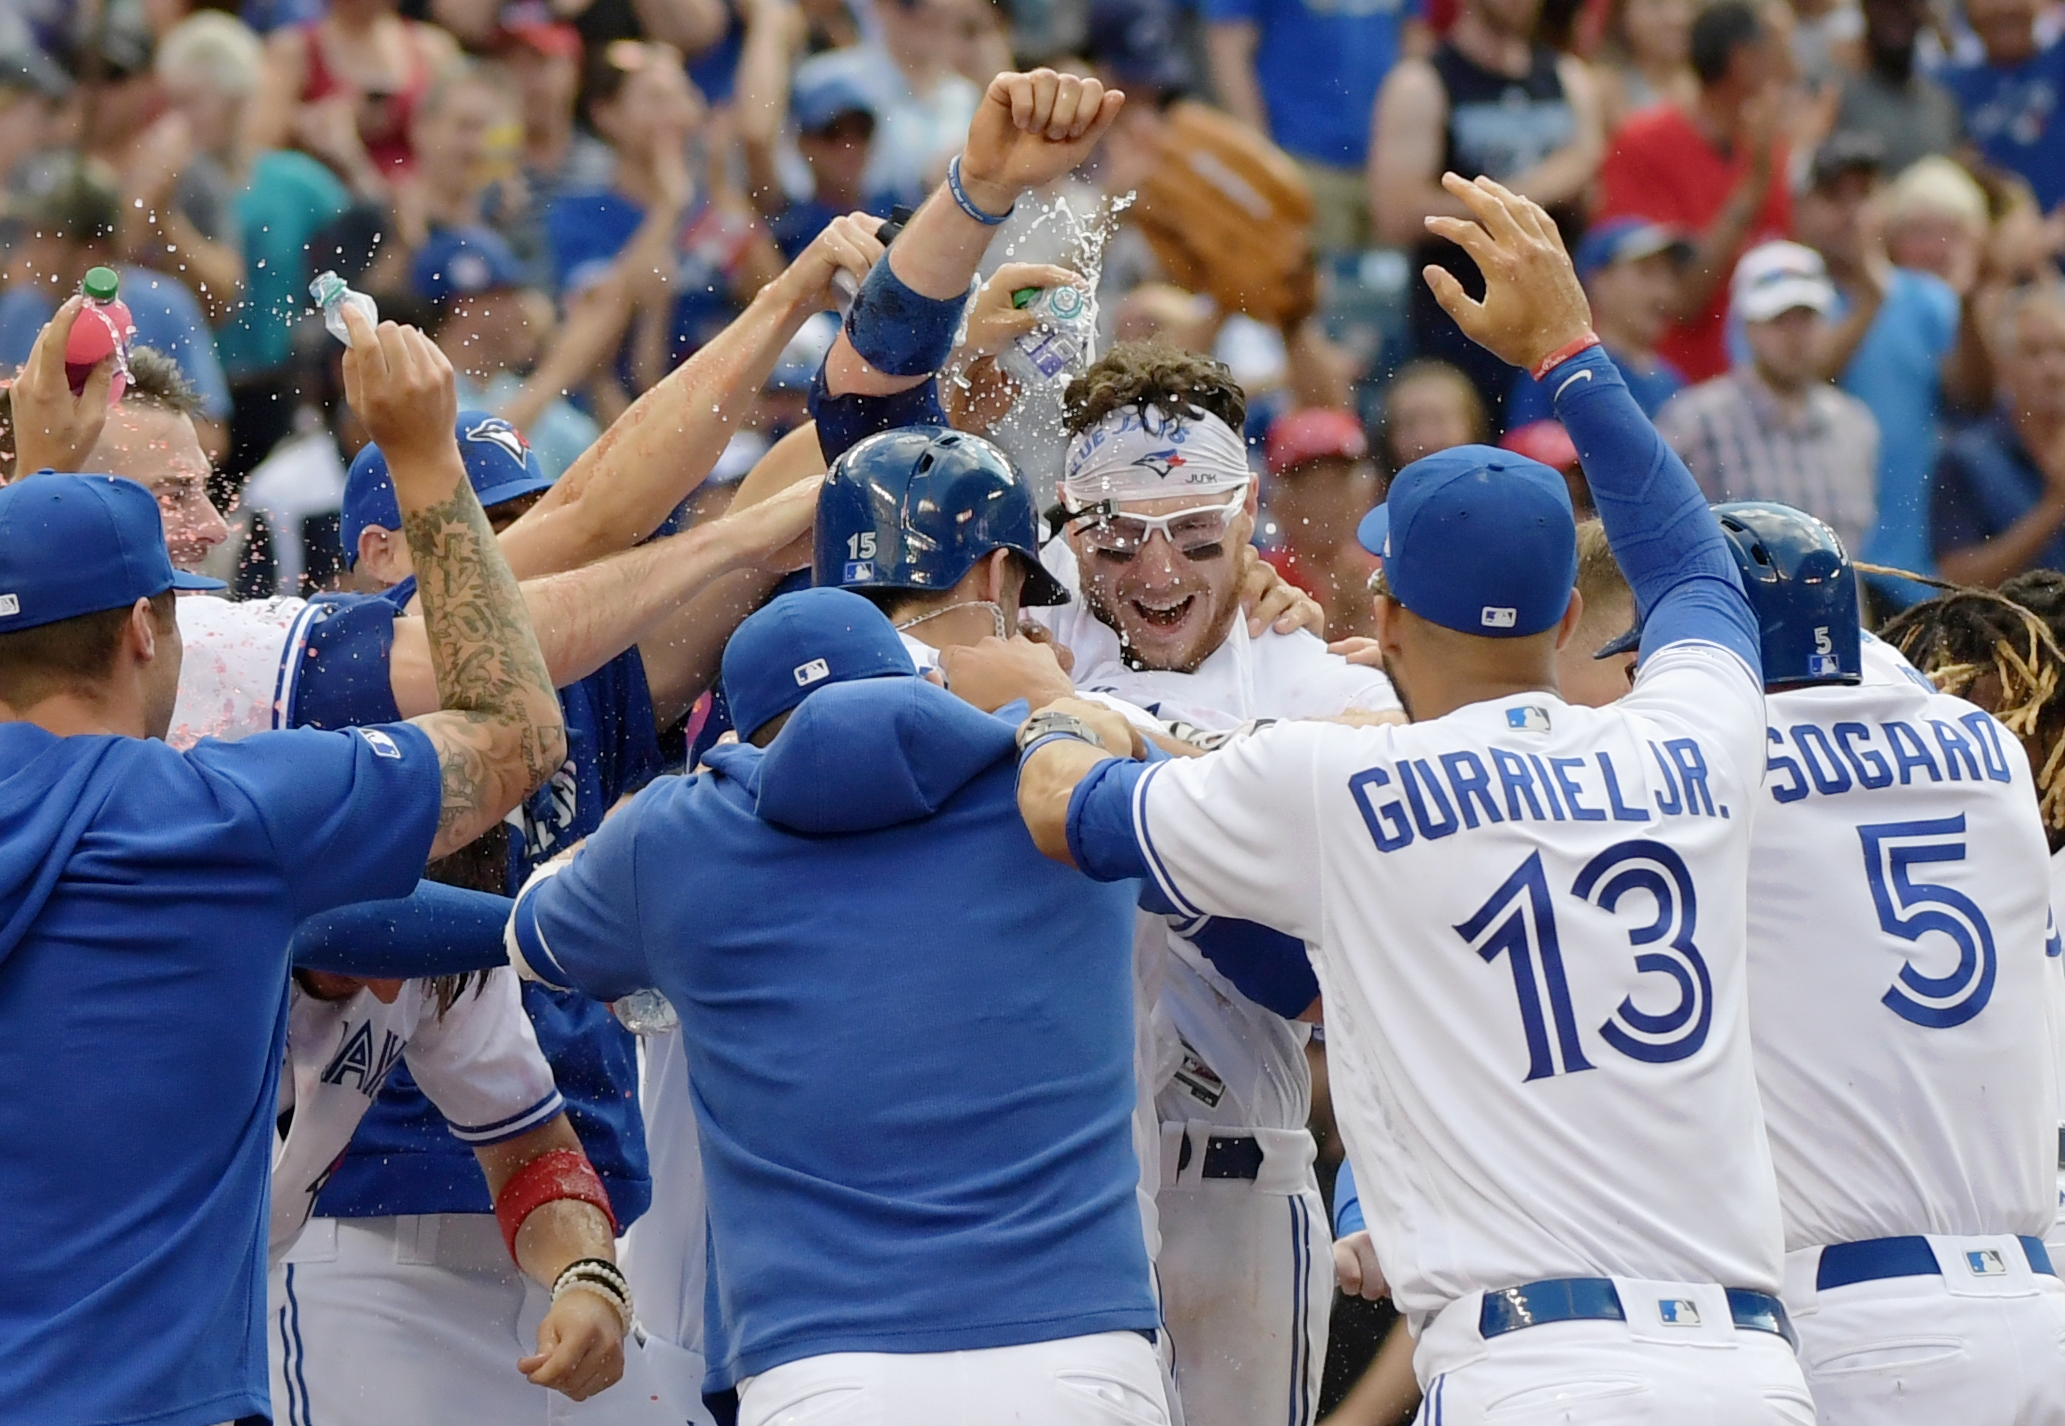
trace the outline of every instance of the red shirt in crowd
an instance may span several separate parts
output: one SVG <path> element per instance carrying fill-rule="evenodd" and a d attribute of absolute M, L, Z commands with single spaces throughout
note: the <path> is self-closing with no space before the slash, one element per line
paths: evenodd
<path fill-rule="evenodd" d="M 1692 236 L 1702 232 L 1713 222 L 1748 169 L 1746 155 L 1727 156 L 1715 148 L 1681 110 L 1668 103 L 1633 116 L 1615 133 L 1599 176 L 1604 198 L 1595 220 L 1632 215 L 1677 227 Z M 1700 317 L 1672 327 L 1658 344 L 1658 351 L 1694 383 L 1720 375 L 1729 368 L 1723 333 L 1729 284 L 1724 276 Z M 1773 155 L 1773 178 L 1763 205 L 1735 256 L 1757 243 L 1788 236 L 1791 219 L 1790 195 L 1785 180 L 1787 157 L 1782 144 Z"/>

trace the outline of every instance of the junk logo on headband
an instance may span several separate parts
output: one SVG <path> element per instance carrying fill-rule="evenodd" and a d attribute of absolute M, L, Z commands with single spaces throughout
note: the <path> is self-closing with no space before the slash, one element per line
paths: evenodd
<path fill-rule="evenodd" d="M 1253 478 L 1244 441 L 1218 417 L 1203 411 L 1168 413 L 1153 405 L 1117 408 L 1079 436 L 1068 453 L 1063 484 L 1065 493 L 1076 502 L 1152 499 L 1175 494 L 1218 492 L 1243 485 Z"/>

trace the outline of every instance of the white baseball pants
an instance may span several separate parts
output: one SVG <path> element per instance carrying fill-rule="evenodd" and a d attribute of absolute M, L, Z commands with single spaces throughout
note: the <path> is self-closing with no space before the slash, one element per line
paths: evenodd
<path fill-rule="evenodd" d="M 739 1426 L 1013 1426 L 1169 1426 L 1161 1374 L 1153 1346 L 1137 1332 L 1111 1332 L 1009 1347 L 927 1354 L 835 1353 L 788 1362 L 742 1382 Z"/>
<path fill-rule="evenodd" d="M 1800 1356 L 1824 1426 L 2065 1426 L 2065 1286 L 2057 1278 L 2034 1273 L 2013 1238 L 1930 1238 L 1945 1269 L 1941 1274 L 1879 1279 L 1818 1291 L 1814 1287 L 1819 1248 L 1789 1254 L 1785 1298 L 1800 1340 Z M 1965 1269 L 1965 1250 L 1994 1250 L 1989 1261 L 2005 1269 L 1981 1277 Z"/>
<path fill-rule="evenodd" d="M 492 1214 L 312 1220 L 270 1277 L 268 1334 L 275 1426 L 447 1426 L 460 1422 L 513 1426 L 682 1426 L 684 1417 L 668 1405 L 640 1348 L 627 1339 L 625 1376 L 618 1384 L 583 1403 L 532 1384 L 516 1370 L 517 1359 L 535 1353 L 536 1329 L 549 1305 L 549 1291 L 527 1280 L 511 1263 Z"/>
<path fill-rule="evenodd" d="M 1315 1144 L 1307 1131 L 1172 1123 L 1162 1126 L 1162 1188 L 1157 1198 L 1162 1244 L 1157 1266 L 1176 1379 L 1187 1426 L 1310 1426 L 1316 1414 L 1333 1293 L 1332 1237 L 1313 1169 Z M 1264 1154 L 1254 1178 L 1204 1178 L 1207 1142 L 1212 1136 L 1256 1139 Z M 1192 1152 L 1182 1153 L 1187 1133 Z"/>

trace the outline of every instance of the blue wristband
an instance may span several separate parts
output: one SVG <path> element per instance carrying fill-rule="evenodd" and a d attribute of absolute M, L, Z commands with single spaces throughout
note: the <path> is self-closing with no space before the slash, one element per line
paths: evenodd
<path fill-rule="evenodd" d="M 857 293 L 843 328 L 856 353 L 878 372 L 897 377 L 920 376 L 936 372 L 945 364 L 966 303 L 966 292 L 942 300 L 914 292 L 897 277 L 886 258 L 874 264 Z"/>
<path fill-rule="evenodd" d="M 1015 210 L 1015 201 L 1001 214 L 992 214 L 978 207 L 965 191 L 960 174 L 961 157 L 957 154 L 950 161 L 947 171 L 947 184 L 950 195 L 965 214 L 983 226 L 998 226 L 1005 222 Z"/>

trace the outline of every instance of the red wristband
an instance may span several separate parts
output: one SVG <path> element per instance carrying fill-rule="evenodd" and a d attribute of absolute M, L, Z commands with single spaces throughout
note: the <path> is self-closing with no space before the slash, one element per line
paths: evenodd
<path fill-rule="evenodd" d="M 1530 374 L 1537 381 L 1544 379 L 1555 367 L 1587 350 L 1600 344 L 1600 339 L 1593 333 L 1588 331 L 1585 335 L 1554 351 L 1533 367 Z"/>
<path fill-rule="evenodd" d="M 587 1157 L 577 1149 L 552 1149 L 527 1162 L 509 1178 L 495 1202 L 495 1213 L 513 1262 L 516 1258 L 515 1243 L 520 1228 L 530 1214 L 545 1203 L 560 1200 L 574 1200 L 589 1203 L 604 1213 L 614 1237 L 618 1226 L 605 1188 Z"/>

